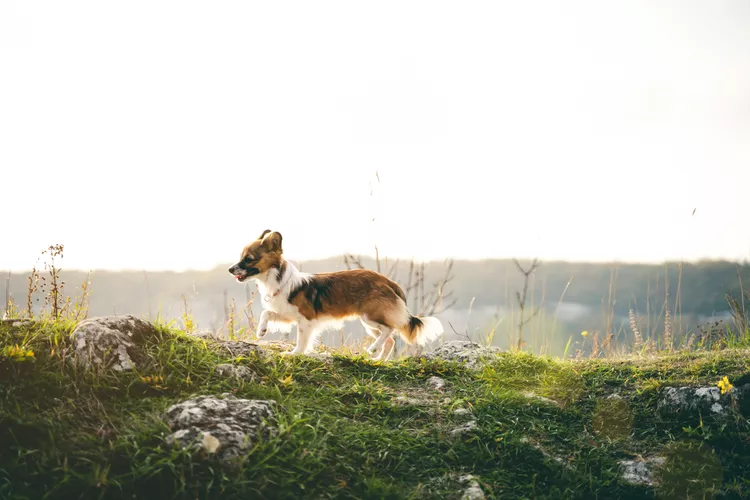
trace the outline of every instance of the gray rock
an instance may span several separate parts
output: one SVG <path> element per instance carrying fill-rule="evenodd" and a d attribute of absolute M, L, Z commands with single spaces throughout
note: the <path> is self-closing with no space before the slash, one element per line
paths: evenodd
<path fill-rule="evenodd" d="M 434 359 L 438 358 L 450 361 L 455 361 L 464 364 L 467 368 L 474 369 L 480 368 L 483 363 L 492 359 L 499 353 L 504 352 L 501 348 L 493 346 L 489 347 L 474 342 L 459 340 L 452 340 L 444 343 L 431 352 L 421 355 L 427 359 Z"/>
<path fill-rule="evenodd" d="M 132 315 L 106 316 L 87 319 L 78 324 L 72 334 L 72 341 L 75 361 L 78 365 L 88 369 L 100 369 L 109 368 L 119 372 L 133 369 L 141 355 L 138 346 L 148 339 L 156 336 L 158 332 L 154 325 Z"/>
<path fill-rule="evenodd" d="M 733 398 L 743 398 L 748 391 L 735 388 L 725 394 L 721 394 L 719 387 L 708 387 L 669 387 L 665 388 L 660 399 L 657 404 L 657 409 L 664 414 L 695 412 L 699 411 L 704 414 L 710 414 L 718 417 L 727 415 Z"/>
<path fill-rule="evenodd" d="M 657 456 L 643 459 L 644 460 L 622 460 L 618 462 L 620 466 L 621 477 L 625 482 L 636 485 L 654 486 L 655 482 L 653 472 L 654 467 L 663 465 L 667 459 Z"/>
<path fill-rule="evenodd" d="M 461 497 L 460 496 L 461 500 L 483 500 L 485 497 L 484 493 L 475 477 L 471 475 L 465 475 L 458 478 L 459 483 L 466 485 L 466 487 Z"/>
<path fill-rule="evenodd" d="M 556 401 L 546 397 L 538 395 L 530 391 L 525 391 L 520 394 L 530 399 L 534 399 L 544 403 L 556 406 L 560 406 L 560 404 Z"/>
<path fill-rule="evenodd" d="M 475 420 L 470 420 L 464 424 L 450 431 L 450 436 L 457 437 L 466 434 L 470 432 L 476 428 L 477 424 Z"/>
<path fill-rule="evenodd" d="M 472 417 L 472 412 L 470 409 L 466 408 L 457 408 L 452 411 L 453 415 L 457 417 L 468 418 Z"/>
<path fill-rule="evenodd" d="M 433 376 L 428 379 L 426 384 L 430 388 L 436 390 L 441 390 L 445 387 L 446 383 L 446 381 L 445 380 L 441 378 L 436 376 Z"/>
<path fill-rule="evenodd" d="M 215 367 L 215 372 L 220 376 L 235 378 L 251 382 L 255 380 L 255 374 L 248 368 L 242 365 L 224 364 L 220 364 Z"/>
<path fill-rule="evenodd" d="M 214 340 L 210 340 L 210 345 L 218 349 L 224 350 L 232 356 L 236 357 L 239 356 L 246 356 L 254 353 L 261 354 L 268 354 L 263 347 L 254 342 L 244 341 Z"/>
<path fill-rule="evenodd" d="M 240 399 L 224 393 L 221 398 L 214 396 L 200 396 L 172 406 L 165 412 L 169 428 L 175 431 L 166 438 L 167 443 L 196 451 L 201 450 L 210 455 L 214 454 L 221 460 L 229 460 L 237 457 L 259 440 L 266 438 L 275 432 L 276 414 L 276 402 L 271 400 L 254 400 Z"/>
<path fill-rule="evenodd" d="M 205 329 L 199 329 L 201 330 L 190 331 L 185 333 L 189 336 L 202 339 L 211 340 L 219 340 L 220 338 L 216 333 L 211 330 Z"/>

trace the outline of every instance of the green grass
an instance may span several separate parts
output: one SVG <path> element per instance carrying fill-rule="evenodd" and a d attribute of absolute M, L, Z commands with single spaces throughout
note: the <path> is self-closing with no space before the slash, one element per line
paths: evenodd
<path fill-rule="evenodd" d="M 71 322 L 57 321 L 19 328 L 0 326 L 0 349 L 17 344 L 35 352 L 33 360 L 16 362 L 0 357 L 0 498 L 394 498 L 461 498 L 457 475 L 474 474 L 488 498 L 712 498 L 718 489 L 728 498 L 750 497 L 750 428 L 747 414 L 738 411 L 728 421 L 714 421 L 707 415 L 665 419 L 654 411 L 659 392 L 665 385 L 713 385 L 724 375 L 733 381 L 750 373 L 750 353 L 744 349 L 612 360 L 560 361 L 524 353 L 505 353 L 476 373 L 454 363 L 411 359 L 379 365 L 362 357 L 335 354 L 330 358 L 258 356 L 237 357 L 170 328 L 161 327 L 159 337 L 145 347 L 148 356 L 136 371 L 127 373 L 89 373 L 68 363 Z M 244 398 L 273 399 L 280 403 L 279 433 L 251 449 L 236 468 L 165 445 L 169 431 L 163 417 L 168 406 L 195 396 L 225 392 Z M 668 459 L 659 489 L 628 485 L 619 479 L 618 460 L 659 453 Z M 218 363 L 245 364 L 259 376 L 251 383 L 219 377 L 213 370 Z M 451 413 L 455 408 L 471 408 L 477 426 L 460 438 L 449 434 L 466 419 Z M 435 374 L 449 383 L 443 392 L 429 390 L 424 383 Z M 147 376 L 164 377 L 157 387 L 141 379 Z M 420 404 L 402 404 L 396 399 L 401 394 Z M 605 399 L 617 391 L 623 400 Z"/>

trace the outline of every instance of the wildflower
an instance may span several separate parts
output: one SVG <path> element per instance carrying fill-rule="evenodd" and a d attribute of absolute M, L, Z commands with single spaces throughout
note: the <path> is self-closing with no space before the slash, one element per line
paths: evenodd
<path fill-rule="evenodd" d="M 724 394 L 732 390 L 734 386 L 730 383 L 727 376 L 724 376 L 717 384 L 717 386 L 721 389 L 721 393 Z"/>
<path fill-rule="evenodd" d="M 585 338 L 586 337 L 590 334 L 589 333 L 588 331 L 583 331 L 581 334 L 581 336 Z"/>
<path fill-rule="evenodd" d="M 0 351 L 1 355 L 11 360 L 20 362 L 28 360 L 34 359 L 35 357 L 33 350 L 20 347 L 17 344 L 13 346 L 7 346 Z"/>
<path fill-rule="evenodd" d="M 150 385 L 155 388 L 160 389 L 165 388 L 160 384 L 163 384 L 164 380 L 162 376 L 155 375 L 157 376 L 151 376 L 141 377 L 142 382 Z"/>

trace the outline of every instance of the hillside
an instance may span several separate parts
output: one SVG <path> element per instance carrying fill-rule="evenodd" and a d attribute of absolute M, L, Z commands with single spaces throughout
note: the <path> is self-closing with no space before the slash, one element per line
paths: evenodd
<path fill-rule="evenodd" d="M 316 356 L 280 357 L 277 343 L 226 342 L 194 337 L 170 327 L 129 320 L 133 329 L 124 351 L 117 348 L 97 366 L 91 357 L 109 333 L 122 317 L 105 326 L 95 321 L 77 327 L 72 321 L 4 322 L 0 326 L 0 498 L 362 498 L 714 498 L 747 498 L 750 493 L 750 351 L 741 349 L 666 353 L 645 357 L 559 361 L 518 352 L 495 352 L 468 365 L 445 345 L 422 356 L 376 364 L 353 351 L 322 352 Z M 725 377 L 734 386 L 725 393 L 716 384 Z M 470 353 L 478 348 L 466 343 L 452 345 Z M 178 446 L 198 438 L 196 449 Z"/>
<path fill-rule="evenodd" d="M 671 262 L 660 265 L 601 263 L 543 262 L 531 277 L 527 303 L 528 310 L 540 306 L 540 312 L 525 327 L 525 337 L 537 353 L 547 344 L 550 353 L 561 355 L 569 337 L 585 330 L 616 333 L 616 342 L 629 342 L 632 337 L 628 314 L 631 308 L 645 337 L 660 336 L 663 330 L 666 304 L 674 321 L 677 342 L 684 340 L 706 322 L 723 319 L 733 327 L 725 294 L 729 293 L 741 301 L 742 284 L 750 283 L 750 264 L 725 261 L 682 263 Z M 209 271 L 157 272 L 96 270 L 91 273 L 64 269 L 59 273 L 67 294 L 74 298 L 82 293 L 81 284 L 88 283 L 87 311 L 90 315 L 133 314 L 155 320 L 159 317 L 178 318 L 187 313 L 198 328 L 226 329 L 234 307 L 236 327 L 251 327 L 261 308 L 261 301 L 254 295 L 256 284 L 237 285 L 227 271 L 228 264 Z M 523 279 L 511 260 L 489 259 L 480 261 L 455 260 L 450 270 L 445 262 L 427 262 L 422 269 L 409 262 L 382 261 L 380 268 L 407 290 L 408 304 L 417 312 L 428 308 L 436 284 L 443 282 L 446 299 L 439 302 L 436 313 L 444 323 L 453 325 L 457 330 L 468 329 L 474 338 L 498 324 L 498 331 L 493 341 L 496 346 L 507 347 L 516 331 L 518 308 L 515 293 L 523 288 Z M 27 308 L 29 285 L 28 273 L 11 273 L 7 282 L 9 295 L 19 309 Z M 324 337 L 325 344 L 334 347 L 363 338 L 364 332 L 358 322 L 345 327 L 343 334 L 332 332 Z M 317 272 L 347 268 L 343 257 L 297 263 L 306 271 Z M 46 292 L 41 281 L 32 296 L 32 307 L 36 313 L 44 305 Z M 372 259 L 363 257 L 349 265 L 377 269 L 379 265 Z M 447 328 L 447 340 L 455 338 L 451 329 Z M 58 267 L 66 268 L 64 260 L 58 259 Z M 39 264 L 41 275 L 49 277 Z"/>

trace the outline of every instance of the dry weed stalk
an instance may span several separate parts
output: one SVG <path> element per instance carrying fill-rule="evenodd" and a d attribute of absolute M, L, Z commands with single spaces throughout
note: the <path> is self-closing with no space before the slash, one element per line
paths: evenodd
<path fill-rule="evenodd" d="M 672 337 L 671 320 L 670 309 L 668 301 L 668 291 L 666 292 L 665 311 L 665 317 L 664 340 L 664 349 L 671 351 L 672 349 Z"/>
<path fill-rule="evenodd" d="M 11 271 L 8 271 L 5 282 L 5 304 L 4 308 L 3 319 L 6 319 L 10 317 L 10 308 L 11 302 L 10 293 L 10 289 Z"/>
<path fill-rule="evenodd" d="M 533 260 L 528 269 L 524 269 L 514 257 L 513 261 L 519 271 L 523 274 L 524 282 L 522 292 L 516 292 L 516 296 L 520 312 L 520 318 L 517 327 L 517 333 L 516 348 L 521 351 L 523 344 L 523 326 L 527 323 L 540 312 L 542 306 L 539 306 L 530 314 L 528 318 L 524 318 L 524 313 L 526 304 L 529 281 L 530 277 L 538 267 L 540 263 L 536 258 Z"/>
<path fill-rule="evenodd" d="M 750 327 L 750 317 L 745 308 L 744 302 L 746 296 L 750 301 L 750 291 L 740 291 L 740 302 L 734 296 L 729 293 L 725 293 L 725 299 L 729 307 L 729 311 L 738 333 L 741 335 L 749 331 Z"/>
<path fill-rule="evenodd" d="M 592 348 L 591 351 L 590 358 L 594 358 L 598 356 L 600 348 L 599 345 L 599 331 L 595 331 L 593 338 Z"/>
<path fill-rule="evenodd" d="M 37 291 L 40 278 L 39 272 L 34 265 L 28 278 L 27 301 L 27 306 L 26 313 L 29 318 L 33 318 L 33 294 Z"/>
<path fill-rule="evenodd" d="M 694 333 L 690 335 L 687 342 L 686 347 L 687 350 L 691 350 L 693 348 L 695 340 L 696 337 Z"/>
<path fill-rule="evenodd" d="M 630 326 L 634 336 L 634 351 L 638 351 L 642 347 L 643 343 L 643 338 L 636 321 L 635 315 L 631 307 L 629 310 L 629 316 Z"/>
<path fill-rule="evenodd" d="M 77 321 L 88 318 L 89 306 L 89 297 L 91 294 L 90 288 L 91 282 L 91 271 L 89 271 L 85 280 L 81 285 L 81 295 L 77 297 L 74 306 L 74 320 Z"/>
<path fill-rule="evenodd" d="M 256 323 L 252 309 L 252 306 L 254 302 L 255 296 L 257 292 L 253 291 L 251 294 L 248 290 L 247 294 L 247 301 L 244 310 L 244 314 L 248 322 L 248 328 L 250 332 L 254 332 L 256 328 Z"/>
<path fill-rule="evenodd" d="M 56 257 L 63 257 L 64 246 L 60 244 L 50 246 L 41 253 L 44 255 L 49 255 L 49 262 L 45 261 L 44 265 L 50 276 L 50 281 L 48 285 L 44 277 L 41 278 L 45 282 L 42 287 L 49 286 L 46 296 L 52 306 L 52 316 L 54 320 L 60 318 L 61 306 L 63 299 L 63 290 L 65 282 L 60 279 L 60 274 L 61 269 L 58 269 L 55 262 Z M 44 301 L 46 306 L 47 300 Z"/>

